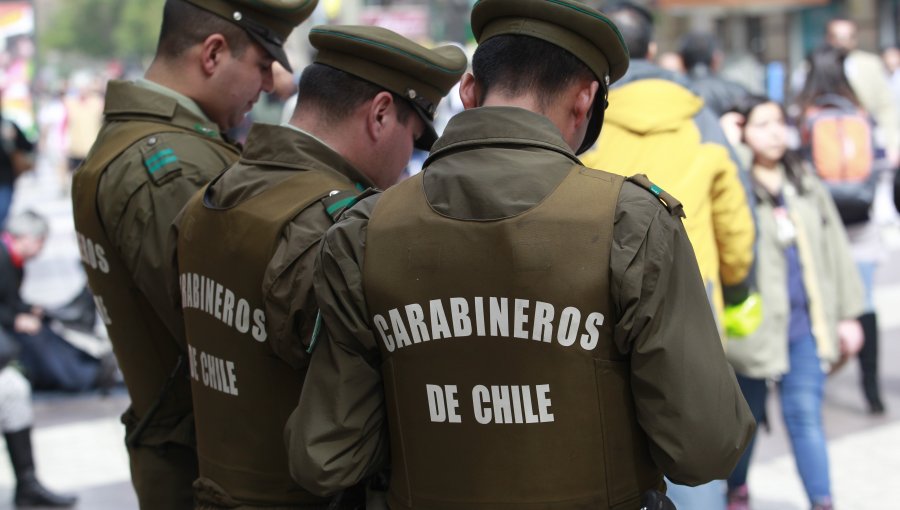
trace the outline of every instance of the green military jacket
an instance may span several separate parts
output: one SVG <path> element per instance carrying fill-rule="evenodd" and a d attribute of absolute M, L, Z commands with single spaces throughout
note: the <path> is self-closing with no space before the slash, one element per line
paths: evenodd
<path fill-rule="evenodd" d="M 242 158 L 190 201 L 176 221 L 180 300 L 184 309 L 191 370 L 201 476 L 197 484 L 200 502 L 235 505 L 241 508 L 322 508 L 329 502 L 308 494 L 290 478 L 281 432 L 288 414 L 295 408 L 302 386 L 317 309 L 312 293 L 312 269 L 320 238 L 346 206 L 371 183 L 336 152 L 310 135 L 290 127 L 256 124 L 250 131 Z M 225 296 L 221 313 L 211 297 L 205 300 L 202 293 L 207 282 L 215 289 L 221 287 Z M 237 321 L 242 300 L 245 316 L 254 316 L 254 325 Z M 215 371 L 214 364 L 226 367 Z"/>
<path fill-rule="evenodd" d="M 73 205 L 82 261 L 110 337 L 133 404 L 123 418 L 131 433 L 140 421 L 141 437 L 131 437 L 133 444 L 160 444 L 171 441 L 193 446 L 190 392 L 186 369 L 174 370 L 183 351 L 178 344 L 183 334 L 180 311 L 170 299 L 163 275 L 169 270 L 167 242 L 171 222 L 193 193 L 238 158 L 238 149 L 224 140 L 215 125 L 198 113 L 199 109 L 183 100 L 132 83 L 113 81 L 108 84 L 105 108 L 105 122 L 89 155 L 73 177 Z"/>
<path fill-rule="evenodd" d="M 728 476 L 754 431 L 754 422 L 724 355 L 693 252 L 676 211 L 636 184 L 626 181 L 617 197 L 608 267 L 598 267 L 597 271 L 609 271 L 612 337 L 616 349 L 627 358 L 627 371 L 637 423 L 646 435 L 650 457 L 662 472 L 679 483 L 696 484 Z M 354 484 L 385 466 L 388 454 L 388 419 L 382 377 L 381 337 L 373 325 L 363 285 L 369 219 L 378 206 L 379 196 L 372 196 L 355 205 L 325 236 L 315 275 L 315 289 L 325 328 L 317 341 L 299 406 L 288 422 L 286 433 L 292 472 L 306 488 L 326 495 Z M 548 119 L 521 109 L 496 107 L 469 110 L 452 119 L 425 166 L 423 188 L 429 207 L 439 214 L 468 220 L 488 220 L 522 215 L 544 201 L 579 162 Z M 616 459 L 606 457 L 607 485 L 614 487 L 635 474 L 618 471 Z M 500 452 L 459 452 L 463 455 L 504 455 Z M 432 508 L 412 501 L 410 508 Z M 568 466 L 547 466 L 551 469 L 564 469 Z M 596 435 L 604 430 L 584 431 Z"/>

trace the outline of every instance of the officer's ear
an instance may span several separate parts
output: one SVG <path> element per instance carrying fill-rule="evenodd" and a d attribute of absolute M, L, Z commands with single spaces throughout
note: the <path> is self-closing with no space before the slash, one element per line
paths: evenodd
<path fill-rule="evenodd" d="M 589 122 L 595 99 L 600 89 L 600 85 L 598 81 L 594 80 L 584 80 L 576 84 L 575 96 L 571 113 L 575 121 L 576 128 L 580 128 L 582 124 Z"/>
<path fill-rule="evenodd" d="M 387 128 L 389 123 L 396 119 L 396 115 L 391 114 L 393 110 L 392 106 L 396 107 L 392 94 L 386 90 L 378 93 L 368 105 L 368 109 L 366 117 L 367 125 L 367 130 L 370 136 L 374 140 L 379 140 Z"/>
<path fill-rule="evenodd" d="M 202 68 L 207 75 L 212 75 L 223 59 L 226 52 L 231 51 L 224 36 L 218 33 L 215 33 L 208 36 L 203 42 L 201 48 L 201 56 Z"/>
<path fill-rule="evenodd" d="M 463 105 L 466 110 L 479 107 L 482 99 L 481 89 L 474 77 L 473 74 L 466 72 L 461 79 L 459 90 L 459 95 Z"/>

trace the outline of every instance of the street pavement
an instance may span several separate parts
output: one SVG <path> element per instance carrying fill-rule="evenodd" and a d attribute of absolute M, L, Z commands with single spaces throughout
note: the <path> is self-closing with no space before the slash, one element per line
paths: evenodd
<path fill-rule="evenodd" d="M 857 363 L 851 362 L 828 380 L 824 412 L 836 506 L 839 510 L 869 510 L 898 508 L 893 492 L 900 481 L 900 314 L 896 305 L 900 302 L 900 228 L 893 226 L 884 230 L 889 252 L 876 277 L 876 302 L 881 322 L 881 364 L 884 395 L 888 411 L 884 416 L 869 416 L 860 388 Z M 78 510 L 132 510 L 138 507 L 130 485 L 128 461 L 123 442 L 124 430 L 117 418 L 128 405 L 127 395 L 120 389 L 107 396 L 92 394 L 76 395 L 36 394 L 34 444 L 39 476 L 51 489 L 76 493 L 80 496 Z M 69 198 L 60 189 L 52 172 L 39 166 L 38 172 L 19 179 L 13 210 L 31 209 L 49 217 L 52 230 L 45 252 L 28 266 L 24 291 L 25 297 L 38 304 L 52 306 L 67 302 L 86 282 L 79 265 Z M 753 510 L 805 510 L 808 504 L 794 464 L 776 396 L 769 400 L 770 432 L 761 432 L 749 476 Z M 15 481 L 8 461 L 0 460 L 0 510 L 10 510 Z"/>

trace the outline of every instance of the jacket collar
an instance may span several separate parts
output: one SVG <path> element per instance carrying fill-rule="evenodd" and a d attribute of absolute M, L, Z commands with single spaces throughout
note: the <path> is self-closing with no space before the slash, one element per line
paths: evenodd
<path fill-rule="evenodd" d="M 224 140 L 217 125 L 203 115 L 199 115 L 190 108 L 180 102 L 175 93 L 169 94 L 160 92 L 157 87 L 149 88 L 132 82 L 122 81 L 112 81 L 108 82 L 104 114 L 108 121 L 146 120 L 150 117 L 162 122 L 197 132 L 214 139 Z"/>
<path fill-rule="evenodd" d="M 524 109 L 513 107 L 480 107 L 461 112 L 451 119 L 442 135 L 433 146 L 431 154 L 424 164 L 427 165 L 446 154 L 462 149 L 490 146 L 520 146 L 539 147 L 565 155 L 577 164 L 582 164 L 572 150 L 563 139 L 557 127 L 548 119 L 541 115 Z"/>
<path fill-rule="evenodd" d="M 365 188 L 374 186 L 370 179 L 364 175 L 339 154 L 314 136 L 291 126 L 286 127 L 266 124 L 254 124 L 249 132 L 240 163 L 246 165 L 271 167 L 289 170 L 312 170 L 337 172 Z"/>

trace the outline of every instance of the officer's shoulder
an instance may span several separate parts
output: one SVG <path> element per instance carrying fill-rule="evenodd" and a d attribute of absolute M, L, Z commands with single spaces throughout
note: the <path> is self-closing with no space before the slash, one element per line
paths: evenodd
<path fill-rule="evenodd" d="M 138 156 L 145 177 L 152 183 L 159 186 L 179 177 L 196 174 L 208 181 L 237 160 L 237 154 L 224 147 L 214 139 L 207 140 L 199 136 L 174 132 L 163 132 L 144 137 L 129 149 Z"/>
<path fill-rule="evenodd" d="M 627 178 L 623 184 L 622 190 L 620 194 L 620 204 L 625 203 L 639 203 L 652 204 L 657 208 L 661 208 L 665 210 L 669 216 L 685 219 L 685 215 L 682 203 L 676 198 L 654 183 L 645 174 L 636 174 Z"/>

